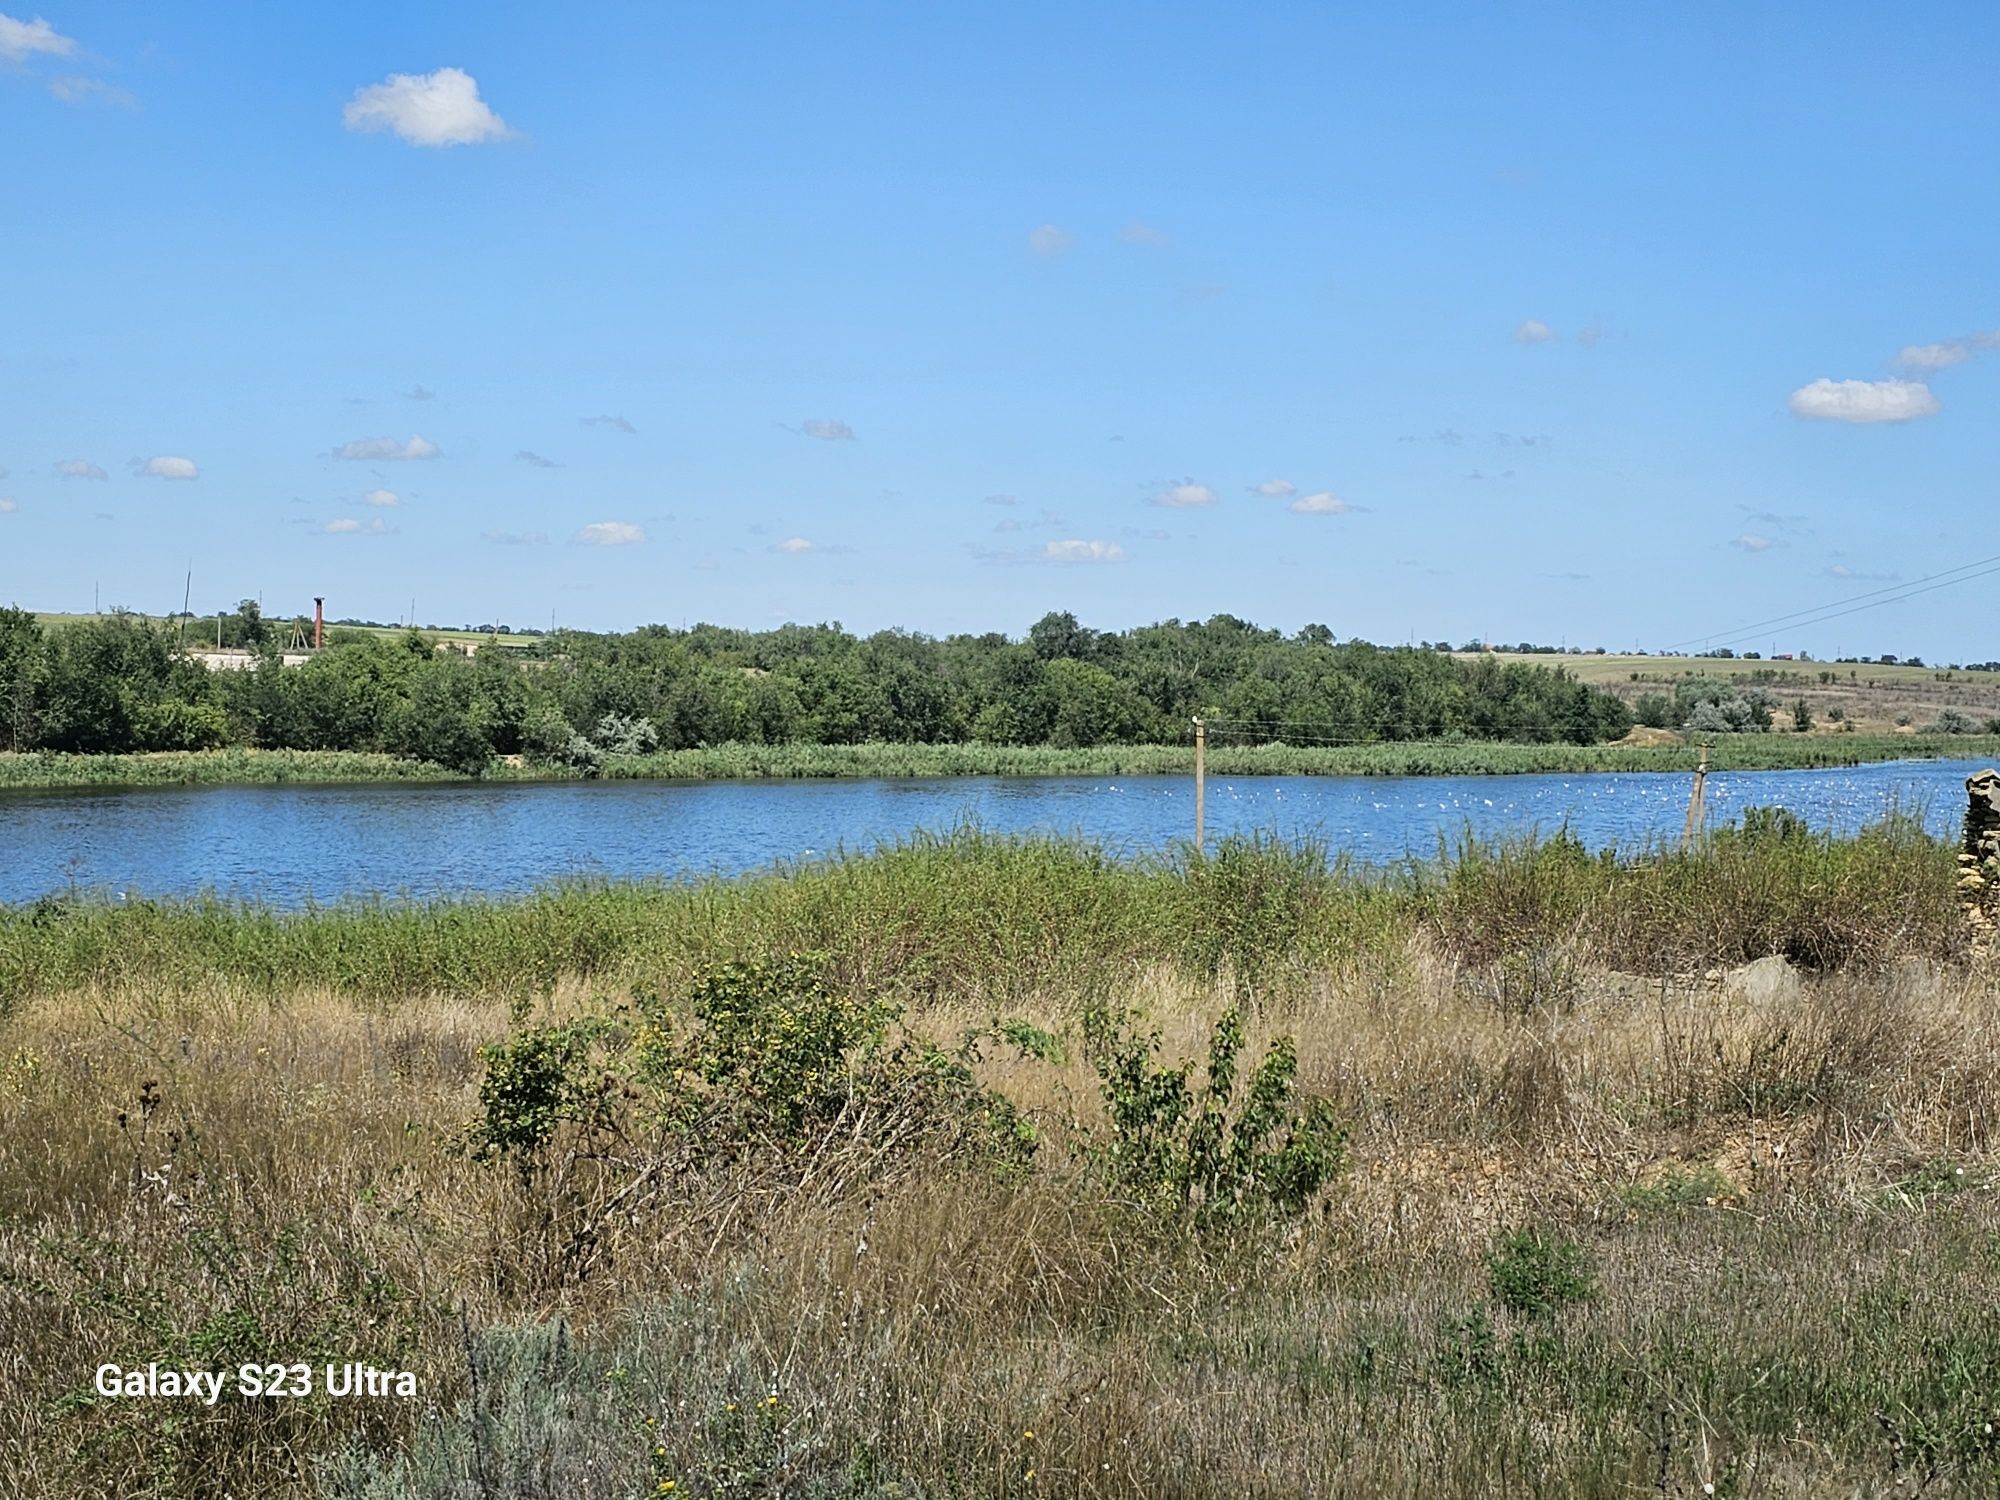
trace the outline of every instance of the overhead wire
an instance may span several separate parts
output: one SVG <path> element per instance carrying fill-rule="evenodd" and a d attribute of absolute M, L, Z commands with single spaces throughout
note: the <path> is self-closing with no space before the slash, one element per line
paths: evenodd
<path fill-rule="evenodd" d="M 1671 651 L 1695 644 L 1729 644 L 1751 638 L 1770 627 L 1784 625 L 1796 627 L 1900 601 L 1908 597 L 1965 582 L 2000 571 L 2000 554 L 1908 581 L 1888 585 L 1843 600 L 1737 626 L 1726 632 L 1712 632 L 1672 643 L 1664 649 Z"/>

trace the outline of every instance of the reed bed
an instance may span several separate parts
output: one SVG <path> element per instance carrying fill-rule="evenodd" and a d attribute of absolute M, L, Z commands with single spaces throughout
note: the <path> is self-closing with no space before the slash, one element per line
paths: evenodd
<path fill-rule="evenodd" d="M 1143 745 L 1066 749 L 1048 746 L 871 743 L 858 745 L 732 744 L 606 759 L 599 774 L 610 779 L 752 780 L 882 777 L 1191 775 L 1194 757 L 1189 746 Z M 362 752 L 226 750 L 128 755 L 0 754 L 0 790 L 87 787 L 469 780 L 568 780 L 579 773 L 560 766 L 516 759 L 495 761 L 476 779 L 423 760 Z M 1209 773 L 1219 776 L 1309 775 L 1400 776 L 1692 771 L 1700 754 L 1694 745 L 1587 745 L 1459 740 L 1331 746 L 1213 743 L 1208 753 Z M 2000 736 L 1767 734 L 1718 737 L 1710 761 L 1720 770 L 1835 768 L 1898 759 L 1974 758 L 2000 756 Z"/>
<path fill-rule="evenodd" d="M 502 999 L 541 996 L 565 980 L 673 985 L 714 962 L 807 950 L 831 953 L 852 982 L 904 995 L 950 992 L 1007 1001 L 1027 993 L 1087 997 L 1157 963 L 1203 979 L 1227 972 L 1252 987 L 1289 973 L 1391 969 L 1420 932 L 1466 963 L 1556 948 L 1619 970 L 1666 975 L 1778 955 L 1824 970 L 1906 956 L 1945 958 L 1958 942 L 1955 852 L 1904 819 L 1890 819 L 1849 840 L 1804 832 L 1766 837 L 1725 830 L 1688 852 L 1667 848 L 1593 855 L 1569 837 L 1461 844 L 1387 869 L 1330 859 L 1321 845 L 1250 836 L 1129 861 L 1079 839 L 998 836 L 973 826 L 746 877 L 651 883 L 567 882 L 519 899 L 351 902 L 292 912 L 218 899 L 116 901 L 58 897 L 0 910 L 0 1009 L 40 995 L 233 985 L 264 992 L 319 988 L 388 1001 L 419 993 Z"/>

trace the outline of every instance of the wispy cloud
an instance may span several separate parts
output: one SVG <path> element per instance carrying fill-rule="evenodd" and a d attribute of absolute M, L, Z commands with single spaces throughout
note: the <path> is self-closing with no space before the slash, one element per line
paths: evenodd
<path fill-rule="evenodd" d="M 1592 349 L 1604 338 L 1604 331 L 1595 325 L 1585 327 L 1575 336 L 1575 340 L 1578 345 L 1586 349 Z"/>
<path fill-rule="evenodd" d="M 843 421 L 827 419 L 808 419 L 802 422 L 798 430 L 804 436 L 823 441 L 855 441 L 856 434 L 850 425 Z"/>
<path fill-rule="evenodd" d="M 365 522 L 354 518 L 337 518 L 328 521 L 320 528 L 323 534 L 336 535 L 378 535 L 386 533 L 387 527 L 380 518 L 374 518 Z"/>
<path fill-rule="evenodd" d="M 1027 237 L 1028 247 L 1033 254 L 1046 258 L 1058 257 L 1072 248 L 1073 240 L 1070 234 L 1055 225 L 1045 223 L 1032 230 Z"/>
<path fill-rule="evenodd" d="M 134 460 L 134 471 L 141 476 L 180 481 L 191 481 L 199 478 L 199 469 L 193 460 L 181 456 L 161 455 L 141 461 Z"/>
<path fill-rule="evenodd" d="M 1769 510 L 1751 511 L 1746 507 L 1739 507 L 1749 521 L 1764 527 L 1774 528 L 1785 536 L 1809 538 L 1814 535 L 1808 516 L 1798 513 L 1781 513 Z"/>
<path fill-rule="evenodd" d="M 1290 509 L 1294 512 L 1302 514 L 1335 516 L 1355 513 L 1362 509 L 1330 491 L 1323 491 L 1302 496 L 1292 502 Z"/>
<path fill-rule="evenodd" d="M 647 537 L 643 528 L 635 524 L 619 521 L 605 521 L 586 525 L 577 532 L 574 539 L 579 544 L 604 547 L 632 545 L 645 542 Z"/>
<path fill-rule="evenodd" d="M 996 494 L 987 494 L 983 499 L 983 503 L 996 506 L 1010 507 L 1015 506 L 1019 503 L 1017 497 L 1010 494 Z"/>
<path fill-rule="evenodd" d="M 1041 554 L 1041 561 L 1059 564 L 1092 563 L 1115 563 L 1126 561 L 1126 552 L 1119 544 L 1098 540 L 1070 539 L 1046 543 Z"/>
<path fill-rule="evenodd" d="M 768 550 L 787 555 L 805 555 L 821 550 L 816 543 L 802 536 L 791 536 L 775 544 Z"/>
<path fill-rule="evenodd" d="M 1905 369 L 1928 372 L 1943 370 L 1966 362 L 1981 353 L 2000 350 L 2000 330 L 1990 330 L 1929 344 L 1909 346 L 1900 351 L 1894 362 Z"/>
<path fill-rule="evenodd" d="M 407 442 L 400 443 L 391 437 L 377 437 L 353 440 L 334 448 L 332 456 L 339 461 L 422 461 L 433 460 L 441 456 L 441 450 L 419 434 L 414 434 Z"/>
<path fill-rule="evenodd" d="M 1529 318 L 1518 324 L 1513 331 L 1512 338 L 1515 343 L 1529 345 L 1546 343 L 1555 339 L 1556 335 L 1550 327 L 1540 320 Z"/>
<path fill-rule="evenodd" d="M 1866 572 L 1853 569 L 1844 564 L 1835 562 L 1824 569 L 1826 576 L 1843 581 L 1861 581 L 1892 582 L 1900 579 L 1900 574 L 1893 572 Z"/>
<path fill-rule="evenodd" d="M 973 545 L 967 549 L 978 562 L 997 565 L 1077 565 L 1122 563 L 1128 560 L 1124 548 L 1117 543 L 1103 540 L 1071 538 L 1018 548 L 991 548 Z"/>
<path fill-rule="evenodd" d="M 445 67 L 428 74 L 391 74 L 384 82 L 361 87 L 343 109 L 343 123 L 348 130 L 358 132 L 391 131 L 408 144 L 426 147 L 449 147 L 503 139 L 513 134 L 504 121 L 481 99 L 476 79 L 459 68 Z"/>
<path fill-rule="evenodd" d="M 516 460 L 530 466 L 547 469 L 561 467 L 558 462 L 528 450 L 517 450 L 514 456 Z"/>
<path fill-rule="evenodd" d="M 436 393 L 422 384 L 416 384 L 410 389 L 401 393 L 404 399 L 415 401 L 430 401 L 436 399 Z"/>
<path fill-rule="evenodd" d="M 25 22 L 0 13 L 0 60 L 19 63 L 36 54 L 61 57 L 73 55 L 77 45 L 74 39 L 57 33 L 48 21 L 39 17 Z"/>
<path fill-rule="evenodd" d="M 488 531 L 481 534 L 482 541 L 498 545 L 542 545 L 547 543 L 548 537 L 544 532 L 535 531 L 518 533 L 506 531 Z"/>
<path fill-rule="evenodd" d="M 1156 227 L 1143 222 L 1133 222 L 1125 227 L 1120 233 L 1120 240 L 1125 244 L 1150 247 L 1163 247 L 1169 243 L 1168 235 Z"/>
<path fill-rule="evenodd" d="M 1794 391 L 1787 402 L 1792 413 L 1800 418 L 1856 424 L 1902 423 L 1934 414 L 1942 407 L 1925 383 L 1900 379 L 1869 381 L 1851 379 L 1836 381 L 1824 377 Z"/>
<path fill-rule="evenodd" d="M 1290 497 L 1297 492 L 1296 487 L 1291 481 L 1283 479 L 1269 479 L 1252 487 L 1252 492 L 1267 498 L 1281 499 Z"/>
<path fill-rule="evenodd" d="M 581 425 L 605 427 L 630 435 L 636 433 L 636 428 L 625 417 L 616 415 L 600 415 L 579 418 Z"/>
<path fill-rule="evenodd" d="M 50 80 L 48 87 L 49 93 L 60 102 L 81 106 L 95 105 L 105 107 L 130 109 L 136 108 L 138 101 L 128 90 L 101 80 L 75 75 L 63 75 Z"/>
<path fill-rule="evenodd" d="M 1759 534 L 1746 532 L 1733 539 L 1730 544 L 1733 548 L 1748 553 L 1761 553 L 1783 545 L 1772 538 Z"/>
<path fill-rule="evenodd" d="M 11 499 L 0 499 L 0 514 L 6 514 L 15 512 L 18 508 L 17 503 Z"/>
<path fill-rule="evenodd" d="M 1150 503 L 1167 508 L 1196 508 L 1209 506 L 1216 502 L 1218 496 L 1209 486 L 1189 481 L 1184 481 L 1164 488 L 1151 497 Z"/>
<path fill-rule="evenodd" d="M 368 490 L 362 497 L 363 503 L 375 508 L 394 508 L 400 506 L 401 502 L 400 496 L 395 492 L 382 487 Z"/>
<path fill-rule="evenodd" d="M 57 476 L 64 479 L 103 480 L 108 479 L 107 471 L 95 464 L 81 459 L 70 459 L 57 462 L 54 467 Z"/>

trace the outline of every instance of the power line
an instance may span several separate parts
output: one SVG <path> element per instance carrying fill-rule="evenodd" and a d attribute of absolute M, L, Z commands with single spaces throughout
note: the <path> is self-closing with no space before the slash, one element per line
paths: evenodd
<path fill-rule="evenodd" d="M 2000 564 L 2000 555 L 1968 563 L 1914 580 L 1851 596 L 1837 604 L 1822 605 L 1736 627 L 1722 643 L 1731 644 L 1774 625 L 1819 623 L 1802 617 L 1820 615 L 1824 611 L 1835 611 L 1824 617 L 1829 618 L 1877 606 L 1859 602 L 1873 599 L 1884 605 L 1916 593 L 1930 591 L 1918 585 L 1950 586 L 1936 581 L 1963 582 L 1986 574 L 1968 572 L 1974 569 L 1992 570 L 1989 565 Z M 1719 633 L 1711 633 L 1672 643 L 1664 649 L 1671 651 L 1699 643 L 1715 643 Z M 1952 575 L 1963 573 L 1969 576 L 1955 579 Z M 1898 598 L 1877 598 L 1884 595 L 1896 595 Z"/>
<path fill-rule="evenodd" d="M 1826 607 L 1823 611 L 1796 623 L 1793 628 L 1816 624 L 1889 604 L 1898 603 L 1925 593 L 2000 573 L 2000 560 L 1988 560 L 1995 565 L 1958 577 L 1947 577 L 1922 587 L 1912 587 L 1892 597 L 1841 607 Z M 1749 634 L 1732 636 L 1721 642 L 1726 646 L 1732 646 L 1744 640 L 1756 639 L 1757 631 Z"/>

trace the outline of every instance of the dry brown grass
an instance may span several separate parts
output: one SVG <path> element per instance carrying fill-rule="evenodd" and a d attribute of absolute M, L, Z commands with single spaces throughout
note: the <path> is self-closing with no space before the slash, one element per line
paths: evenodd
<path fill-rule="evenodd" d="M 513 1176 L 448 1149 L 477 1105 L 478 1047 L 507 1032 L 506 1007 L 460 999 L 371 1004 L 320 989 L 273 1000 L 241 989 L 34 1000 L 0 1031 L 0 1468 L 20 1500 L 95 1495 L 485 1496 L 654 1493 L 888 1495 L 1686 1494 L 1834 1495 L 1989 1491 L 2000 1449 L 1958 1429 L 2000 1401 L 2000 1331 L 1990 1298 L 2000 1252 L 1993 1188 L 2000 1054 L 1993 979 L 1919 965 L 1836 974 L 1794 993 L 1547 964 L 1525 999 L 1487 968 L 1462 968 L 1417 938 L 1400 966 L 1367 975 L 1300 970 L 1259 993 L 1252 1037 L 1297 1036 L 1304 1092 L 1333 1099 L 1352 1126 L 1352 1168 L 1306 1219 L 1269 1235 L 1205 1236 L 1124 1213 L 1075 1169 L 1070 1140 L 1096 1127 L 1095 1081 L 1082 1063 L 994 1062 L 987 1077 L 1044 1127 L 1038 1164 L 1023 1176 L 964 1167 L 841 1176 L 837 1190 L 801 1194 L 747 1162 L 685 1180 L 579 1284 L 538 1263 L 541 1210 Z M 83 1399 L 95 1364 L 197 1357 L 228 1366 L 257 1355 L 407 1364 L 424 1383 L 419 1402 L 228 1403 L 213 1411 Z M 1543 1225 L 1581 1244 L 1597 1267 L 1597 1295 L 1544 1320 L 1496 1306 L 1485 1266 L 1497 1234 Z M 1165 966 L 1135 975 L 1118 997 L 1158 1020 L 1169 1053 L 1194 1055 L 1237 982 L 1196 983 Z M 939 1037 L 988 1017 L 946 994 L 911 1019 Z M 565 981 L 545 1009 L 575 1015 L 615 999 Z M 1022 1010 L 1060 1030 L 1068 1000 Z"/>

